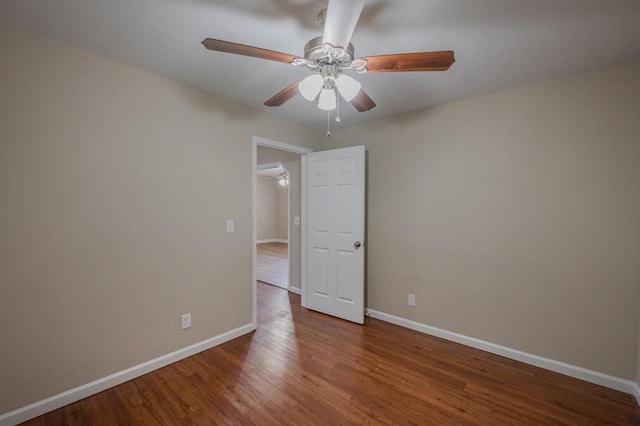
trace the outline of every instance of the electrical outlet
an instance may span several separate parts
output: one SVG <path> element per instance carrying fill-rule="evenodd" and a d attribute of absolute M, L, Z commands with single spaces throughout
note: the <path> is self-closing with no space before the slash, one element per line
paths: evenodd
<path fill-rule="evenodd" d="M 416 296 L 413 294 L 408 294 L 408 305 L 411 306 L 416 306 Z"/>
<path fill-rule="evenodd" d="M 234 220 L 230 219 L 228 220 L 226 220 L 226 232 L 229 233 L 233 233 L 234 231 Z"/>
<path fill-rule="evenodd" d="M 191 313 L 189 313 L 181 315 L 181 329 L 183 330 L 187 329 L 191 327 Z"/>

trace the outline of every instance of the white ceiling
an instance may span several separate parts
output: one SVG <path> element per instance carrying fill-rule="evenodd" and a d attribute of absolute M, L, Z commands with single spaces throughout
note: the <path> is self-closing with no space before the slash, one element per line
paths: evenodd
<path fill-rule="evenodd" d="M 342 126 L 399 114 L 556 76 L 596 67 L 640 55 L 640 0 L 368 0 L 352 40 L 358 56 L 454 49 L 457 61 L 448 72 L 386 73 L 355 76 L 378 105 L 370 112 L 358 113 L 348 104 L 341 104 Z M 262 103 L 288 85 L 309 75 L 307 70 L 280 63 L 205 50 L 200 43 L 206 36 L 302 56 L 304 43 L 323 33 L 315 19 L 325 0 L 3 0 L 0 4 L 0 18 L 33 31 L 240 102 L 275 115 L 313 128 L 325 129 L 327 116 L 299 95 L 280 107 L 268 108 Z"/>

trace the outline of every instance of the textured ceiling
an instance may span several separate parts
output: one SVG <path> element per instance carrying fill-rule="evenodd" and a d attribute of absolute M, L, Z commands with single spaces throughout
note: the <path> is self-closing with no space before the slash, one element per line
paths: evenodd
<path fill-rule="evenodd" d="M 640 55 L 640 0 L 419 0 L 368 0 L 352 40 L 358 56 L 454 49 L 457 61 L 448 72 L 388 73 L 355 76 L 378 105 L 371 112 L 357 113 L 350 104 L 341 103 L 342 126 L 399 114 L 556 76 L 596 67 Z M 315 18 L 327 0 L 27 0 L 3 0 L 0 4 L 0 18 L 35 32 L 243 103 L 286 119 L 319 129 L 326 128 L 327 115 L 299 95 L 280 107 L 270 108 L 263 106 L 264 101 L 291 83 L 309 75 L 306 69 L 258 59 L 208 51 L 199 43 L 207 36 L 302 56 L 305 42 L 323 33 Z"/>

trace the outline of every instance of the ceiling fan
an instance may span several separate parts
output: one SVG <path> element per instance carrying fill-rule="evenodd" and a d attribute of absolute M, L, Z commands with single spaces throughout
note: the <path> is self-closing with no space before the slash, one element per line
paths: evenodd
<path fill-rule="evenodd" d="M 329 0 L 327 9 L 320 12 L 318 19 L 324 26 L 324 35 L 308 41 L 304 49 L 304 58 L 266 49 L 210 38 L 206 38 L 202 43 L 209 50 L 236 54 L 281 62 L 297 66 L 305 66 L 314 74 L 302 80 L 294 82 L 265 102 L 266 107 L 280 106 L 298 93 L 311 102 L 318 97 L 318 108 L 329 111 L 336 108 L 337 100 L 336 90 L 348 102 L 361 112 L 369 111 L 377 105 L 361 87 L 360 83 L 342 72 L 352 70 L 357 73 L 399 72 L 416 71 L 445 71 L 455 62 L 453 51 L 447 51 L 394 54 L 354 58 L 354 48 L 350 41 L 366 0 Z"/>

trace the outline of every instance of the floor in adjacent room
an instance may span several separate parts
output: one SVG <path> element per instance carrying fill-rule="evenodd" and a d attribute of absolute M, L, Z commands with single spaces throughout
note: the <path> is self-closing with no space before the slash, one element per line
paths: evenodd
<path fill-rule="evenodd" d="M 330 317 L 300 307 L 300 297 L 277 287 L 258 283 L 258 330 L 30 421 L 31 425 L 141 424 L 156 425 L 192 424 L 278 425 L 283 424 L 424 424 L 533 425 L 568 424 L 576 425 L 599 424 L 640 425 L 640 411 L 633 396 L 595 385 L 369 318 L 363 326 Z"/>
<path fill-rule="evenodd" d="M 288 288 L 288 271 L 289 267 L 288 260 L 288 243 L 272 242 L 270 243 L 263 243 L 257 244 L 256 273 L 257 279 L 262 282 L 278 286 L 284 288 Z"/>

